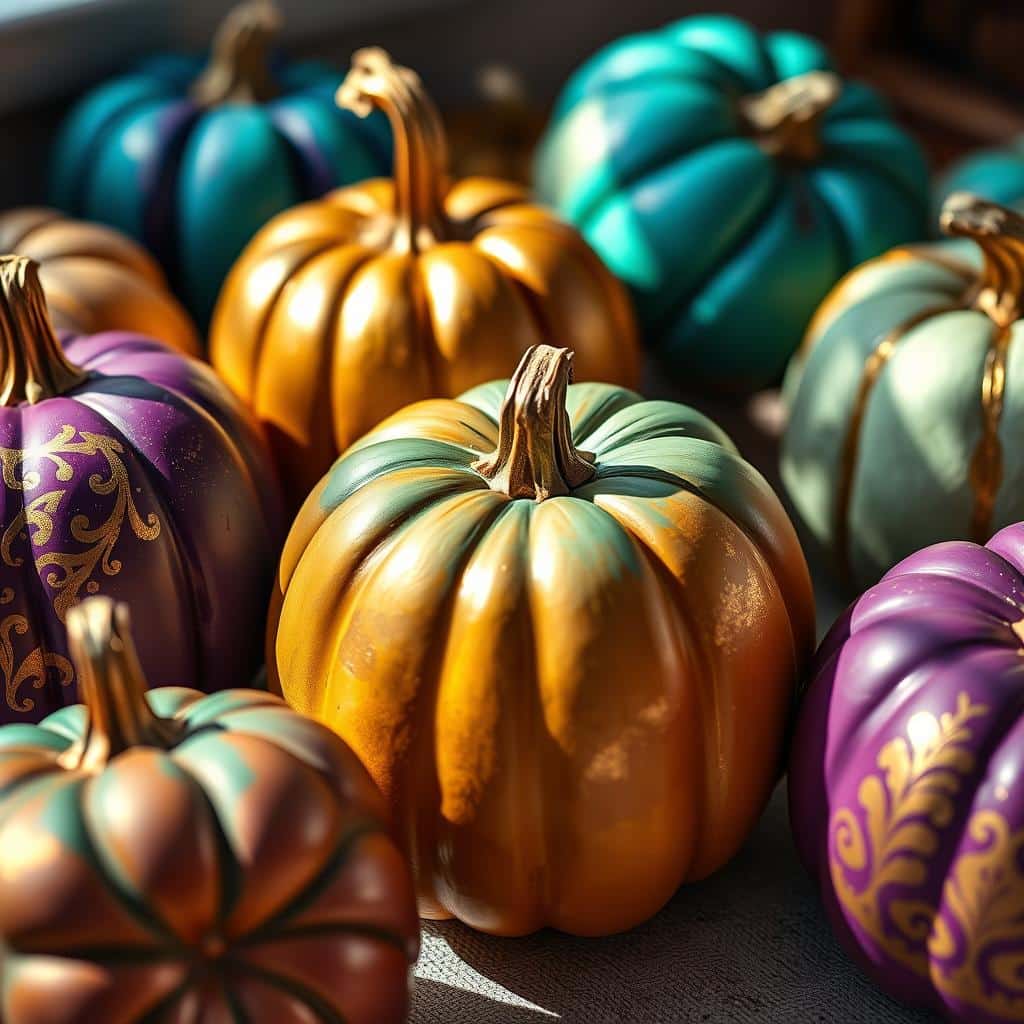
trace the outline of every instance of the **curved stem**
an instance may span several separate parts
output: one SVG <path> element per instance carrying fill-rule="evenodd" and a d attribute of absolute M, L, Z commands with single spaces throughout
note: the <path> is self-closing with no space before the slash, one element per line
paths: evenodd
<path fill-rule="evenodd" d="M 957 192 L 948 197 L 941 212 L 940 227 L 949 236 L 970 238 L 980 247 L 984 255 L 984 264 L 976 287 L 971 297 L 972 304 L 991 318 L 998 328 L 1006 329 L 1024 314 L 1024 217 L 1012 210 L 967 192 Z"/>
<path fill-rule="evenodd" d="M 439 113 L 414 72 L 394 63 L 383 49 L 365 47 L 354 54 L 351 68 L 337 94 L 337 103 L 364 118 L 374 109 L 380 109 L 388 118 L 393 134 L 396 230 L 393 245 L 400 250 L 416 252 L 428 247 L 443 235 L 445 221 L 442 198 L 442 188 L 447 176 L 447 145 Z"/>
<path fill-rule="evenodd" d="M 38 273 L 38 264 L 27 258 L 15 256 L 0 256 L 0 403 L 8 407 L 27 402 L 31 404 L 65 393 L 83 382 L 88 375 L 68 360 L 52 325 Z"/>
<path fill-rule="evenodd" d="M 88 726 L 82 737 L 61 756 L 60 763 L 67 769 L 94 772 L 101 771 L 112 758 L 134 746 L 170 748 L 180 736 L 182 723 L 155 716 L 146 697 L 147 687 L 131 636 L 128 607 L 104 596 L 90 597 L 69 610 L 67 617 L 68 644 L 78 677 L 79 695 L 89 712 Z"/>
<path fill-rule="evenodd" d="M 473 464 L 473 469 L 490 482 L 491 487 L 513 498 L 530 498 L 541 501 L 553 496 L 566 495 L 595 476 L 594 456 L 574 448 L 566 405 L 567 387 L 571 378 L 572 351 L 538 344 L 525 353 L 510 381 L 500 412 L 498 444 L 495 453 Z"/>
<path fill-rule="evenodd" d="M 842 90 L 842 81 L 836 73 L 820 71 L 812 71 L 784 80 L 760 93 L 744 97 L 739 102 L 740 117 L 747 131 L 768 155 L 800 162 L 812 162 L 820 157 L 822 150 L 820 122 L 839 97 Z"/>
<path fill-rule="evenodd" d="M 271 0 L 251 0 L 232 9 L 223 22 L 214 39 L 208 65 L 192 85 L 191 96 L 202 107 L 212 107 L 230 103 L 259 104 L 274 98 L 280 91 L 269 70 L 269 50 L 280 29 L 281 23 L 280 14 Z"/>

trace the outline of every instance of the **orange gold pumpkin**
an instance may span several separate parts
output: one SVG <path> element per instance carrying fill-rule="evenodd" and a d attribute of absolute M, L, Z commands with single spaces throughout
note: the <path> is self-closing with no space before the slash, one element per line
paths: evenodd
<path fill-rule="evenodd" d="M 814 642 L 814 607 L 808 572 L 794 531 L 777 497 L 718 427 L 695 410 L 601 383 L 567 386 L 571 353 L 541 345 L 528 352 L 508 387 L 493 381 L 452 400 L 425 400 L 397 413 L 349 449 L 307 499 L 284 549 L 268 647 L 270 680 L 294 707 L 331 725 L 357 753 L 384 793 L 415 868 L 421 914 L 456 918 L 496 934 L 522 934 L 549 925 L 577 934 L 602 935 L 636 925 L 660 909 L 682 882 L 707 876 L 732 857 L 755 823 L 777 780 L 798 679 Z"/>
<path fill-rule="evenodd" d="M 409 401 L 453 394 L 511 372 L 528 347 L 551 337 L 575 350 L 580 378 L 632 385 L 637 379 L 639 356 L 632 310 L 626 292 L 574 229 L 530 202 L 522 186 L 496 179 L 468 178 L 448 187 L 446 142 L 438 113 L 413 72 L 393 64 L 382 50 L 357 51 L 338 101 L 361 115 L 379 107 L 391 120 L 395 154 L 394 179 L 376 179 L 337 191 L 277 216 L 253 239 L 230 274 L 218 302 L 211 329 L 211 359 L 223 378 L 268 428 L 283 476 L 300 501 L 342 449 Z"/>
<path fill-rule="evenodd" d="M 200 355 L 201 347 L 197 332 L 185 310 L 171 294 L 158 264 L 140 245 L 110 227 L 66 218 L 56 210 L 40 207 L 22 207 L 0 212 L 0 252 L 31 258 L 39 264 L 39 275 L 45 290 L 50 314 L 55 326 L 79 334 L 93 334 L 111 330 L 122 330 L 154 338 L 185 354 Z"/>

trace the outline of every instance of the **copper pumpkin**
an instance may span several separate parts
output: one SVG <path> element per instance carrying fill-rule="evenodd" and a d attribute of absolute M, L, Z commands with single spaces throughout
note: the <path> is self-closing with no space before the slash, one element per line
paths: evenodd
<path fill-rule="evenodd" d="M 65 708 L 38 724 L 0 727 L 0 937 L 5 951 L 0 970 L 0 1018 L 7 1024 L 137 1024 L 144 1021 L 246 1021 L 250 1024 L 307 1024 L 312 1020 L 368 1024 L 398 1024 L 406 1016 L 409 964 L 415 959 L 419 931 L 408 868 L 382 824 L 381 797 L 351 751 L 332 732 L 296 714 L 271 694 L 235 689 L 209 696 L 180 686 L 147 692 L 128 627 L 126 606 L 93 597 L 68 614 L 68 632 L 86 704 Z"/>
<path fill-rule="evenodd" d="M 283 474 L 299 501 L 345 447 L 392 412 L 417 399 L 452 395 L 487 380 L 509 374 L 527 347 L 553 336 L 575 350 L 578 375 L 631 386 L 638 375 L 638 348 L 631 308 L 625 292 L 575 230 L 528 201 L 523 187 L 497 179 L 469 178 L 448 187 L 446 145 L 439 117 L 415 73 L 397 66 L 379 49 L 357 52 L 338 101 L 363 115 L 379 107 L 391 121 L 395 146 L 394 180 L 378 179 L 341 190 L 277 216 L 248 246 L 223 287 L 211 329 L 211 358 L 224 379 L 269 428 Z"/>
<path fill-rule="evenodd" d="M 683 881 L 704 877 L 728 860 L 749 833 L 776 781 L 798 674 L 813 643 L 814 610 L 808 572 L 793 529 L 773 491 L 714 424 L 692 409 L 600 383 L 568 386 L 569 352 L 539 345 L 527 354 L 510 385 L 494 381 L 453 400 L 424 401 L 401 411 L 352 447 L 308 498 L 285 547 L 268 653 L 270 676 L 293 706 L 332 725 L 360 756 L 384 792 L 412 852 L 422 913 L 432 917 L 455 916 L 489 933 L 520 934 L 548 925 L 579 934 L 604 934 L 636 925 L 655 912 Z"/>
<path fill-rule="evenodd" d="M 159 265 L 141 246 L 113 228 L 65 217 L 57 211 L 41 207 L 23 207 L 0 212 L 0 252 L 14 252 L 37 261 L 54 326 L 81 334 L 119 329 L 152 337 L 185 354 L 198 355 L 201 349 L 197 332 L 185 310 L 171 294 Z"/>

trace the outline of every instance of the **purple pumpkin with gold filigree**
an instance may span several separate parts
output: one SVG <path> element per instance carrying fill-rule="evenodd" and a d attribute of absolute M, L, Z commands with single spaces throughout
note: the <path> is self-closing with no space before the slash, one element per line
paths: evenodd
<path fill-rule="evenodd" d="M 833 629 L 819 651 L 794 738 L 789 777 L 791 818 L 800 856 L 819 883 L 826 909 L 839 938 L 872 978 L 896 999 L 936 1009 L 951 1019 L 979 1024 L 1024 1020 L 1024 523 L 1003 529 L 985 546 L 956 541 L 929 547 L 901 562 L 854 604 Z"/>
<path fill-rule="evenodd" d="M 156 687 L 194 678 L 206 690 L 247 678 L 258 668 L 265 611 L 282 527 L 276 485 L 262 440 L 250 420 L 208 367 L 141 336 L 115 332 L 59 339 L 51 325 L 35 262 L 14 256 L 0 260 L 0 722 L 36 721 L 77 700 L 73 666 L 68 658 L 64 622 L 68 609 L 85 596 L 102 592 L 147 611 L 137 623 L 137 645 L 149 682 Z"/>

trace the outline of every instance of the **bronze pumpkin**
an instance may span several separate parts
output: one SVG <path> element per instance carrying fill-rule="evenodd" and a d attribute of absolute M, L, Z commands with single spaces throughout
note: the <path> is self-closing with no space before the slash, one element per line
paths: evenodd
<path fill-rule="evenodd" d="M 94 334 L 110 330 L 124 330 L 160 340 L 173 349 L 189 355 L 200 355 L 201 347 L 197 331 L 183 307 L 174 298 L 156 261 L 137 243 L 110 227 L 67 218 L 57 211 L 42 207 L 23 207 L 0 212 L 0 252 L 13 253 L 36 260 L 54 326 L 80 334 Z"/>
<path fill-rule="evenodd" d="M 382 50 L 359 50 L 338 96 L 341 104 L 365 116 L 378 107 L 391 120 L 395 149 L 394 180 L 374 179 L 280 214 L 254 238 L 230 274 L 218 302 L 211 329 L 211 359 L 223 378 L 268 428 L 282 474 L 298 504 L 342 450 L 392 412 L 417 399 L 453 395 L 495 377 L 508 376 L 529 346 L 552 338 L 575 350 L 578 377 L 632 386 L 638 377 L 638 345 L 631 307 L 625 291 L 574 229 L 530 201 L 523 187 L 499 179 L 469 178 L 448 186 L 446 141 L 437 111 L 413 71 L 394 65 Z"/>
<path fill-rule="evenodd" d="M 121 1024 L 243 1020 L 251 1024 L 308 1024 L 313 1020 L 366 1024 L 398 1024 L 406 1016 L 409 970 L 419 942 L 409 868 L 383 826 L 381 796 L 350 749 L 329 730 L 291 711 L 274 695 L 238 688 L 209 696 L 180 686 L 147 691 L 128 627 L 127 607 L 97 596 L 77 606 L 68 614 L 68 634 L 86 704 L 66 707 L 38 724 L 0 727 L 0 944 L 0 1018 L 7 1024 Z"/>

